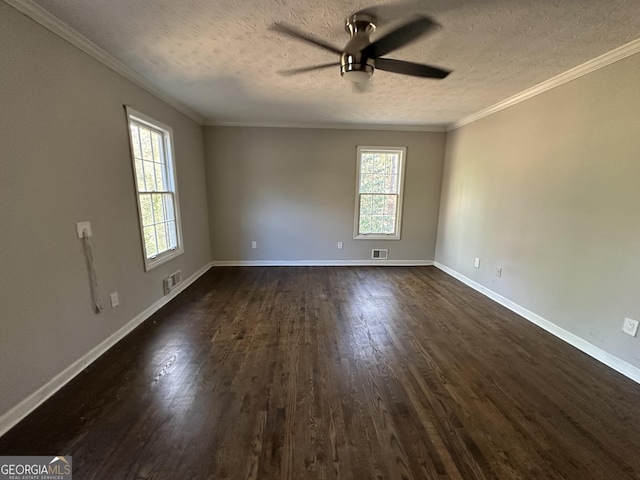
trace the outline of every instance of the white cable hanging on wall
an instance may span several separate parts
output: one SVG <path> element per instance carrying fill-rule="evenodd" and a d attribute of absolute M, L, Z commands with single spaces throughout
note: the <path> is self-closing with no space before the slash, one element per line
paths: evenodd
<path fill-rule="evenodd" d="M 90 239 L 91 235 L 91 227 L 89 222 L 79 222 L 77 225 L 77 230 L 78 236 L 82 241 L 84 254 L 89 274 L 90 288 L 93 310 L 97 313 L 104 309 L 104 306 L 100 295 L 93 253 L 93 247 Z"/>

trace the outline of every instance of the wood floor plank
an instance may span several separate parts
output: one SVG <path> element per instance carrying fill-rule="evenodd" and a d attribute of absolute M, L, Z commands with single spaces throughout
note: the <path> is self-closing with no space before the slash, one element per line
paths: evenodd
<path fill-rule="evenodd" d="M 414 479 L 453 480 L 516 479 L 613 480 L 640 479 L 640 415 L 640 386 L 613 371 L 433 267 L 223 267 L 213 269 L 109 351 L 0 439 L 0 455 L 72 455 L 76 479 L 345 479 Z"/>

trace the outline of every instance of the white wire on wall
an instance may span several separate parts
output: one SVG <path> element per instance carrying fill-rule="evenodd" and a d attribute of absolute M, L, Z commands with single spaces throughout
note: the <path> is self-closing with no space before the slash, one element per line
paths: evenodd
<path fill-rule="evenodd" d="M 100 294 L 94 260 L 93 251 L 93 247 L 89 236 L 87 230 L 84 230 L 82 238 L 83 248 L 89 274 L 90 288 L 92 298 L 93 308 L 96 313 L 100 313 L 104 308 Z"/>

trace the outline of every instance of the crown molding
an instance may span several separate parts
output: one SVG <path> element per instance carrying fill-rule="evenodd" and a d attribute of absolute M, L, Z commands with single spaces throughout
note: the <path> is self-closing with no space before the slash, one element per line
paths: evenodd
<path fill-rule="evenodd" d="M 112 70 L 145 90 L 182 113 L 199 124 L 206 126 L 252 127 L 271 128 L 297 128 L 396 131 L 440 132 L 448 132 L 481 119 L 585 75 L 635 54 L 640 53 L 640 38 L 628 43 L 578 66 L 483 110 L 463 118 L 447 126 L 356 124 L 315 124 L 252 122 L 221 122 L 205 119 L 188 107 L 178 101 L 170 95 L 118 60 L 31 0 L 3 0 L 8 4 Z"/>
<path fill-rule="evenodd" d="M 640 38 L 639 38 L 567 71 L 492 106 L 488 108 L 466 117 L 450 125 L 446 131 L 451 131 L 458 128 L 493 114 L 528 99 L 581 77 L 635 54 L 640 53 Z"/>
<path fill-rule="evenodd" d="M 3 0 L 8 4 L 41 25 L 112 70 L 140 87 L 177 110 L 199 124 L 203 124 L 204 119 L 192 110 L 176 100 L 171 96 L 105 51 L 43 8 L 31 0 Z"/>
<path fill-rule="evenodd" d="M 205 121 L 203 126 L 216 127 L 242 127 L 265 128 L 292 128 L 315 129 L 361 130 L 388 131 L 419 132 L 427 132 L 444 133 L 448 130 L 446 126 L 410 125 L 362 124 L 326 123 L 311 123 L 307 124 L 295 123 L 280 123 L 258 122 L 229 122 Z"/>

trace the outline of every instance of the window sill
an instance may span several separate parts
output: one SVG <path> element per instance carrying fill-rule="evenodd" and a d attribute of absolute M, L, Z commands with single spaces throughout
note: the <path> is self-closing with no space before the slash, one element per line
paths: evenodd
<path fill-rule="evenodd" d="M 357 235 L 353 236 L 354 240 L 400 240 L 400 236 L 398 235 L 371 234 L 366 234 L 368 235 Z"/>
<path fill-rule="evenodd" d="M 144 260 L 145 266 L 145 271 L 149 271 L 156 267 L 169 261 L 181 255 L 184 251 L 181 247 L 179 249 L 168 251 L 161 254 L 154 258 Z"/>

